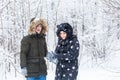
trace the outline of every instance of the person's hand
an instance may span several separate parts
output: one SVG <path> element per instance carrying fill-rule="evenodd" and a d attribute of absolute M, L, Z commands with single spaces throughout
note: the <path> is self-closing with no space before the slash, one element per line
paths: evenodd
<path fill-rule="evenodd" d="M 56 58 L 51 61 L 52 62 L 55 64 L 59 63 L 58 62 L 58 59 Z"/>
<path fill-rule="evenodd" d="M 27 68 L 25 67 L 24 66 L 21 70 L 22 74 L 25 76 L 27 76 Z"/>
<path fill-rule="evenodd" d="M 58 61 L 56 57 L 56 53 L 55 53 L 52 51 L 47 53 L 47 58 L 49 61 L 55 63 L 56 65 Z"/>
<path fill-rule="evenodd" d="M 47 57 L 46 57 L 50 62 L 53 58 L 54 60 L 54 55 L 52 51 L 47 53 Z"/>

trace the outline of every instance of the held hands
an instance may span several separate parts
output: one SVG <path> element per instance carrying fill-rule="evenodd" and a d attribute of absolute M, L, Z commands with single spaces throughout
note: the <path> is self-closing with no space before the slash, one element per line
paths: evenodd
<path fill-rule="evenodd" d="M 27 76 L 27 68 L 25 67 L 24 66 L 21 70 L 21 71 L 23 75 L 23 76 Z"/>
<path fill-rule="evenodd" d="M 47 53 L 47 58 L 49 61 L 55 63 L 56 65 L 58 61 L 56 55 L 58 55 L 54 52 L 52 51 Z"/>

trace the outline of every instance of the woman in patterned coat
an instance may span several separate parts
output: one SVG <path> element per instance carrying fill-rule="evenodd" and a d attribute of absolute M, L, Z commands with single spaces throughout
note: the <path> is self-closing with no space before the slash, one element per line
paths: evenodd
<path fill-rule="evenodd" d="M 55 57 L 57 58 L 58 62 L 56 68 L 56 73 L 55 80 L 75 80 L 77 79 L 78 69 L 78 64 L 79 48 L 79 42 L 77 38 L 77 36 L 73 35 L 73 30 L 70 24 L 68 23 L 61 23 L 61 24 L 57 26 L 57 30 L 58 42 L 57 46 L 55 50 L 55 54 L 56 52 Z"/>

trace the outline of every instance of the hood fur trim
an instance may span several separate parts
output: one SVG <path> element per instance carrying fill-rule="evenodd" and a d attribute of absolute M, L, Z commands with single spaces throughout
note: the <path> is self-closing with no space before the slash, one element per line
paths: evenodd
<path fill-rule="evenodd" d="M 44 34 L 47 32 L 47 22 L 46 24 L 45 20 L 39 18 L 35 18 L 30 24 L 28 33 L 31 35 L 37 33 L 35 31 L 36 27 L 40 24 L 42 25 L 42 29 L 41 33 Z"/>

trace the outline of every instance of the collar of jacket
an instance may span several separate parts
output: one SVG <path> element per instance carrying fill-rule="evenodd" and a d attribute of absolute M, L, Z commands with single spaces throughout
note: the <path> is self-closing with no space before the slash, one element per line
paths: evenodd
<path fill-rule="evenodd" d="M 46 35 L 44 34 L 39 34 L 38 33 L 30 35 L 32 39 L 33 38 L 45 38 Z"/>
<path fill-rule="evenodd" d="M 67 40 L 59 40 L 58 44 L 64 46 L 68 44 L 69 42 L 69 40 L 65 39 Z"/>

